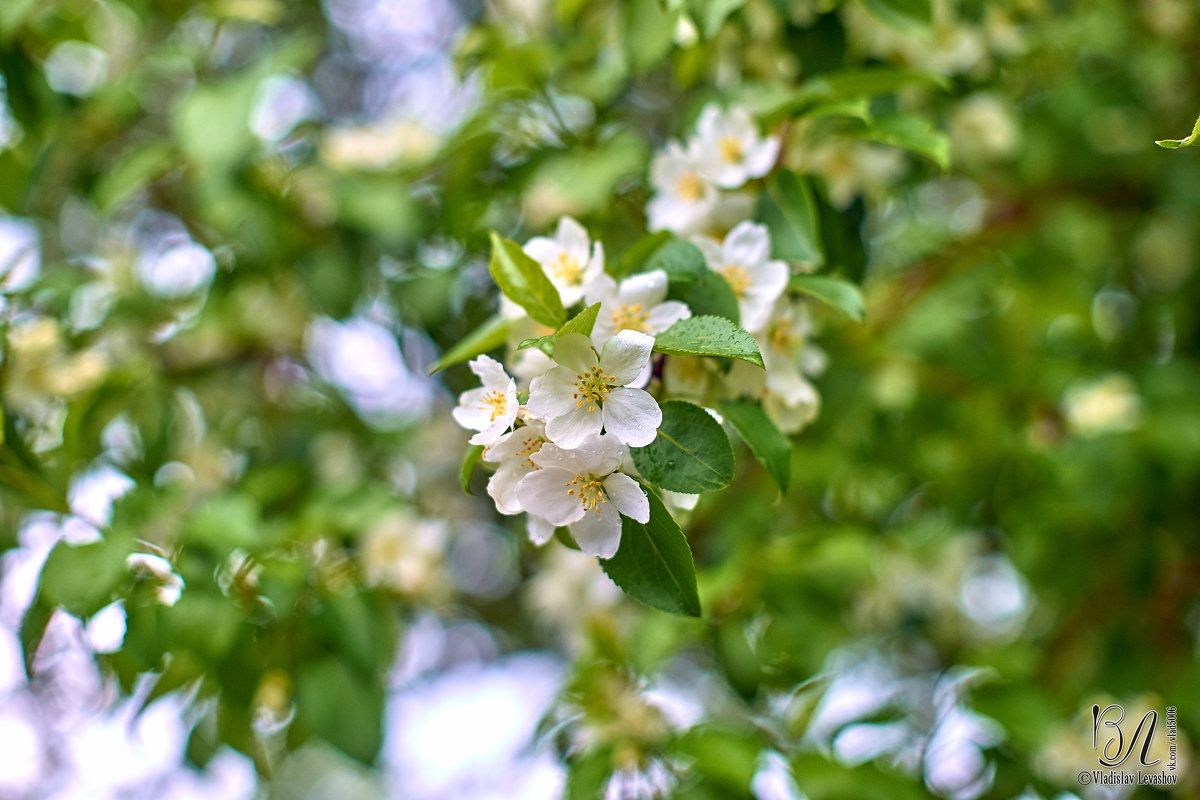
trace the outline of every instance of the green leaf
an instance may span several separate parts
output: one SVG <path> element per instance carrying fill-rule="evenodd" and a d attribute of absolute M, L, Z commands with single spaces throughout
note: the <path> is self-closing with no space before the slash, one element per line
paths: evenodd
<path fill-rule="evenodd" d="M 39 594 L 23 617 L 20 628 L 19 635 L 24 655 L 24 664 L 27 677 L 32 677 L 33 664 L 36 654 L 55 609 L 53 605 L 45 601 Z"/>
<path fill-rule="evenodd" d="M 548 355 L 553 355 L 555 342 L 559 336 L 571 333 L 577 333 L 590 337 L 600 309 L 601 303 L 595 303 L 581 311 L 569 320 L 556 332 L 540 337 L 531 338 L 523 340 L 518 344 L 518 349 L 524 349 L 530 347 L 537 347 Z"/>
<path fill-rule="evenodd" d="M 373 680 L 366 681 L 350 670 L 340 661 L 330 657 L 320 661 L 306 665 L 297 676 L 296 708 L 297 720 L 309 729 L 351 757 L 368 764 L 374 761 L 382 743 L 384 695 L 383 687 Z"/>
<path fill-rule="evenodd" d="M 643 235 L 617 259 L 608 265 L 608 273 L 618 280 L 632 273 L 644 271 L 643 267 L 655 253 L 668 243 L 673 240 L 673 235 L 667 231 L 659 231 Z"/>
<path fill-rule="evenodd" d="M 757 343 L 750 334 L 728 319 L 715 316 L 697 316 L 679 321 L 656 337 L 654 351 L 670 355 L 731 357 L 741 359 L 762 367 L 763 362 Z"/>
<path fill-rule="evenodd" d="M 665 272 L 671 283 L 684 283 L 702 280 L 709 271 L 704 255 L 696 245 L 686 240 L 672 238 L 652 253 L 645 261 L 643 271 L 648 272 L 660 269 Z"/>
<path fill-rule="evenodd" d="M 566 785 L 564 796 L 565 800 L 595 800 L 601 797 L 609 776 L 613 770 L 612 746 L 600 746 L 587 751 L 568 762 Z"/>
<path fill-rule="evenodd" d="M 932 0 L 862 0 L 865 6 L 871 14 L 885 24 L 903 33 L 911 35 L 921 35 L 928 34 L 932 19 Z"/>
<path fill-rule="evenodd" d="M 699 617 L 701 613 L 692 554 L 682 531 L 655 493 L 649 490 L 650 520 L 644 524 L 622 516 L 622 537 L 618 552 L 610 559 L 600 561 L 601 566 L 611 579 L 630 596 L 651 607 L 674 614 Z"/>
<path fill-rule="evenodd" d="M 790 483 L 791 457 L 792 449 L 790 441 L 769 418 L 759 403 L 750 401 L 722 401 L 719 410 L 780 488 L 781 492 L 786 492 Z"/>
<path fill-rule="evenodd" d="M 1176 149 L 1197 144 L 1200 140 L 1200 118 L 1197 119 L 1190 136 L 1184 139 L 1174 140 L 1156 140 L 1154 144 L 1169 149 Z"/>
<path fill-rule="evenodd" d="M 950 145 L 948 135 L 937 129 L 926 118 L 904 114 L 899 114 L 878 119 L 863 130 L 850 134 L 858 138 L 905 149 L 930 159 L 944 171 L 950 168 Z"/>
<path fill-rule="evenodd" d="M 260 511 L 257 503 L 249 494 L 229 493 L 213 497 L 186 518 L 182 526 L 184 535 L 189 543 L 203 543 L 220 552 L 233 548 L 254 549 L 262 543 L 260 532 Z"/>
<path fill-rule="evenodd" d="M 725 488 L 732 481 L 735 468 L 734 456 L 729 439 L 721 425 L 704 409 L 690 402 L 675 400 L 661 404 L 663 418 L 656 437 L 648 446 L 631 449 L 632 458 L 641 476 L 650 483 L 672 491 L 694 494 Z"/>
<path fill-rule="evenodd" d="M 885 67 L 878 67 L 827 73 L 812 77 L 790 96 L 771 104 L 761 116 L 761 121 L 769 125 L 788 117 L 800 115 L 810 117 L 840 114 L 859 117 L 865 120 L 869 118 L 865 101 L 871 97 L 888 94 L 915 86 L 929 86 L 944 89 L 950 88 L 950 82 L 945 76 L 933 73 Z"/>
<path fill-rule="evenodd" d="M 669 53 L 673 45 L 679 17 L 678 9 L 664 9 L 658 0 L 631 0 L 625 4 L 624 30 L 621 38 L 627 60 L 635 73 L 643 73 L 662 61 Z"/>
<path fill-rule="evenodd" d="M 111 534 L 107 539 L 74 547 L 60 540 L 49 554 L 39 580 L 38 596 L 50 605 L 61 607 L 69 613 L 84 620 L 111 602 L 118 587 L 128 575 L 126 559 L 133 550 L 133 541 L 130 537 Z"/>
<path fill-rule="evenodd" d="M 790 287 L 820 300 L 840 310 L 861 323 L 865 317 L 864 300 L 857 286 L 847 281 L 835 277 L 803 274 L 793 276 L 789 283 Z"/>
<path fill-rule="evenodd" d="M 711 39 L 719 32 L 726 19 L 733 13 L 745 5 L 746 0 L 689 0 L 690 9 L 705 39 Z"/>
<path fill-rule="evenodd" d="M 500 347 L 506 342 L 510 322 L 497 314 L 490 318 L 448 350 L 428 369 L 428 374 L 432 375 L 451 366 L 465 361 Z"/>
<path fill-rule="evenodd" d="M 802 262 L 820 266 L 824 261 L 817 207 L 809 181 L 790 171 L 781 171 L 768 180 L 759 200 L 757 216 L 768 226 L 771 234 L 772 254 L 777 258 L 795 262 Z"/>
<path fill-rule="evenodd" d="M 566 312 L 557 291 L 538 263 L 524 252 L 518 244 L 491 232 L 492 251 L 489 263 L 489 271 L 501 290 L 508 298 L 522 307 L 535 320 L 557 330 L 566 320 Z"/>
<path fill-rule="evenodd" d="M 470 489 L 471 480 L 476 468 L 482 461 L 482 457 L 484 449 L 484 445 L 474 445 L 467 452 L 462 463 L 460 471 L 460 484 L 464 492 L 468 494 L 473 494 Z"/>

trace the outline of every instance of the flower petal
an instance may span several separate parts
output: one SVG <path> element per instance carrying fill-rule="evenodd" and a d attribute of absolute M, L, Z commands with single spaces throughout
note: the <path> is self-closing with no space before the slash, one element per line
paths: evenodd
<path fill-rule="evenodd" d="M 566 449 L 576 448 L 590 435 L 599 434 L 603 423 L 602 410 L 595 406 L 583 405 L 575 407 L 566 414 L 552 418 L 546 424 L 547 435 L 550 441 Z"/>
<path fill-rule="evenodd" d="M 505 391 L 511 379 L 499 362 L 486 355 L 482 355 L 469 362 L 469 366 L 472 372 L 480 378 L 484 388 L 490 391 Z"/>
<path fill-rule="evenodd" d="M 617 284 L 614 278 L 605 273 L 601 272 L 589 281 L 585 293 L 585 303 L 589 305 L 599 302 L 605 304 L 613 302 L 617 296 Z"/>
<path fill-rule="evenodd" d="M 461 393 L 459 401 L 459 405 L 452 410 L 452 415 L 458 424 L 465 428 L 478 431 L 484 429 L 490 425 L 492 421 L 490 407 L 483 406 L 481 401 L 487 391 L 483 386 Z"/>
<path fill-rule="evenodd" d="M 663 332 L 676 322 L 691 317 L 691 311 L 685 303 L 677 301 L 667 301 L 656 306 L 650 311 L 647 320 L 647 324 L 651 331 L 655 333 Z"/>
<path fill-rule="evenodd" d="M 615 555 L 619 547 L 622 527 L 619 513 L 612 503 L 599 504 L 592 512 L 587 512 L 570 526 L 571 533 L 585 554 L 602 558 L 610 558 Z"/>
<path fill-rule="evenodd" d="M 562 250 L 572 256 L 581 264 L 588 260 L 589 236 L 586 229 L 577 221 L 568 215 L 560 218 L 557 228 L 555 239 Z"/>
<path fill-rule="evenodd" d="M 606 398 L 603 410 L 604 415 L 603 420 L 606 431 L 619 441 L 632 447 L 646 446 L 657 437 L 657 429 L 662 420 L 662 411 L 653 397 L 643 390 L 623 387 L 611 391 Z"/>
<path fill-rule="evenodd" d="M 529 413 L 543 420 L 548 420 L 568 413 L 577 407 L 577 400 L 571 396 L 576 392 L 576 371 L 566 367 L 558 366 L 532 380 L 530 386 L 530 394 L 527 406 Z"/>
<path fill-rule="evenodd" d="M 488 481 L 487 491 L 494 501 L 499 512 L 510 516 L 524 510 L 516 491 L 517 484 L 532 471 L 524 462 L 511 459 L 501 465 L 497 471 Z"/>
<path fill-rule="evenodd" d="M 540 469 L 527 474 L 516 486 L 516 495 L 522 507 L 529 512 L 542 517 L 554 525 L 565 525 L 577 520 L 585 514 L 582 504 L 576 496 L 567 494 L 571 481 L 575 476 L 565 470 L 553 469 Z"/>
<path fill-rule="evenodd" d="M 605 491 L 620 513 L 642 523 L 648 522 L 650 513 L 648 499 L 643 489 L 634 479 L 622 473 L 613 473 L 607 477 L 603 483 Z"/>
<path fill-rule="evenodd" d="M 556 526 L 544 519 L 536 515 L 530 514 L 527 517 L 527 532 L 531 541 L 538 546 L 544 545 L 554 534 Z"/>
<path fill-rule="evenodd" d="M 645 309 L 660 304 L 666 296 L 668 288 L 668 278 L 665 272 L 660 269 L 632 276 L 622 281 L 619 290 L 619 302 L 626 305 L 641 304 Z"/>
<path fill-rule="evenodd" d="M 766 227 L 748 220 L 740 223 L 729 232 L 723 244 L 723 251 L 726 262 L 739 264 L 746 267 L 755 266 L 765 261 L 769 256 L 769 235 Z"/>
<path fill-rule="evenodd" d="M 617 386 L 625 386 L 633 382 L 645 367 L 650 357 L 654 342 L 654 337 L 637 331 L 623 330 L 614 335 L 605 345 L 600 361 L 601 370 L 607 375 L 615 377 Z"/>
<path fill-rule="evenodd" d="M 570 333 L 558 337 L 555 342 L 553 359 L 559 364 L 577 374 L 584 372 L 597 364 L 597 357 L 590 341 L 586 336 L 578 333 Z"/>

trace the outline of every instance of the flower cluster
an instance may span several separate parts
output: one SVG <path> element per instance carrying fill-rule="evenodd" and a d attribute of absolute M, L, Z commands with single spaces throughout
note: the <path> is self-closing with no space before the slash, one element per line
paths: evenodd
<path fill-rule="evenodd" d="M 564 525 L 584 553 L 610 559 L 620 547 L 622 516 L 648 523 L 651 504 L 629 451 L 653 444 L 664 418 L 658 399 L 686 399 L 712 410 L 724 399 L 755 399 L 783 433 L 796 432 L 816 415 L 818 395 L 806 378 L 823 367 L 824 356 L 807 342 L 812 329 L 804 303 L 786 295 L 792 268 L 772 256 L 769 229 L 742 214 L 727 227 L 719 220 L 732 207 L 752 208 L 753 203 L 731 199 L 736 191 L 771 171 L 779 153 L 779 138 L 762 136 L 747 111 L 710 106 L 701 113 L 695 135 L 685 146 L 673 141 L 654 160 L 650 173 L 655 192 L 646 209 L 650 228 L 686 236 L 698 270 L 716 274 L 728 284 L 729 319 L 755 340 L 764 367 L 738 360 L 733 368 L 710 357 L 655 354 L 656 337 L 694 315 L 663 268 L 652 268 L 619 279 L 606 271 L 605 250 L 577 220 L 562 216 L 553 235 L 532 238 L 521 248 L 530 266 L 567 311 L 589 319 L 585 333 L 574 328 L 555 330 L 537 321 L 514 298 L 501 300 L 510 345 L 506 365 L 482 354 L 469 363 L 482 385 L 462 393 L 453 417 L 474 433 L 469 442 L 483 447 L 482 460 L 495 466 L 487 489 L 501 514 L 526 513 L 529 536 L 540 545 Z M 668 507 L 690 509 L 696 496 L 658 487 Z"/>

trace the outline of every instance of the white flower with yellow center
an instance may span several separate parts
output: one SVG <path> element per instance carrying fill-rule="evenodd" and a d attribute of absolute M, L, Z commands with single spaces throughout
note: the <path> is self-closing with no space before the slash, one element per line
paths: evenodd
<path fill-rule="evenodd" d="M 483 460 L 490 463 L 499 463 L 498 469 L 488 481 L 488 492 L 495 502 L 497 508 L 502 514 L 511 515 L 524 511 L 515 492 L 516 484 L 529 473 L 540 468 L 531 459 L 547 441 L 544 424 L 537 420 L 529 420 L 526 424 L 503 436 L 483 452 Z"/>
<path fill-rule="evenodd" d="M 666 300 L 668 277 L 662 269 L 627 277 L 619 283 L 607 274 L 598 275 L 588 287 L 585 303 L 589 305 L 599 302 L 601 307 L 592 332 L 592 341 L 600 348 L 615 334 L 623 330 L 632 330 L 649 334 L 658 334 L 678 321 L 690 317 L 691 313 L 685 303 Z"/>
<path fill-rule="evenodd" d="M 612 435 L 591 435 L 572 450 L 547 443 L 531 459 L 541 468 L 531 472 L 517 484 L 516 493 L 523 507 L 552 526 L 567 525 L 584 554 L 610 559 L 618 551 L 621 535 L 621 514 L 643 523 L 649 521 L 649 504 L 645 493 L 635 480 L 619 471 L 625 449 Z"/>
<path fill-rule="evenodd" d="M 721 188 L 732 189 L 740 187 L 750 179 L 764 176 L 770 171 L 779 153 L 780 140 L 775 136 L 762 137 L 748 112 L 742 108 L 733 108 L 724 112 L 716 104 L 709 104 L 702 112 L 697 122 L 697 135 L 696 139 L 697 161 L 702 177 Z"/>
<path fill-rule="evenodd" d="M 574 449 L 590 436 L 606 431 L 617 441 L 632 446 L 646 446 L 655 438 L 663 414 L 657 403 L 645 390 L 632 387 L 648 364 L 654 342 L 654 337 L 632 330 L 624 330 L 609 339 L 599 357 L 587 337 L 577 333 L 563 335 L 556 340 L 553 357 L 557 365 L 545 374 L 532 380 L 527 408 L 530 414 L 544 421 L 548 439 L 563 448 Z"/>
<path fill-rule="evenodd" d="M 604 255 L 601 243 L 590 244 L 588 232 L 580 223 L 568 216 L 562 216 L 559 221 L 554 238 L 536 237 L 528 241 L 523 248 L 528 255 L 539 263 L 559 293 L 564 306 L 571 307 L 583 297 L 585 285 L 604 269 Z"/>
<path fill-rule="evenodd" d="M 515 382 L 505 371 L 501 364 L 488 356 L 480 356 L 469 363 L 470 369 L 482 380 L 483 386 L 461 393 L 458 407 L 451 411 L 456 421 L 466 429 L 480 431 L 469 440 L 472 445 L 490 445 L 496 442 L 505 431 L 511 427 L 516 419 L 519 407 Z"/>
<path fill-rule="evenodd" d="M 704 254 L 710 268 L 724 276 L 738 299 L 741 326 L 752 333 L 760 332 L 768 322 L 774 304 L 786 287 L 789 276 L 789 266 L 783 261 L 769 259 L 770 244 L 768 231 L 764 225 L 743 221 L 730 231 L 722 244 L 705 237 L 696 237 L 692 240 Z"/>
<path fill-rule="evenodd" d="M 667 230 L 684 235 L 703 231 L 717 202 L 718 194 L 716 188 L 702 176 L 694 149 L 685 150 L 678 142 L 670 142 L 665 149 L 656 155 L 651 165 L 650 178 L 655 194 L 647 204 L 648 227 L 650 231 Z"/>

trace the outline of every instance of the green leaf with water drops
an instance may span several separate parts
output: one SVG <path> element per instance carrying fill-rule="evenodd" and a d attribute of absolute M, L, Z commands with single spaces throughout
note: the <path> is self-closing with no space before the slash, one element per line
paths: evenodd
<path fill-rule="evenodd" d="M 1175 140 L 1156 140 L 1155 145 L 1169 149 L 1177 149 L 1183 147 L 1191 146 L 1200 143 L 1200 117 L 1198 117 L 1191 133 L 1187 138 Z"/>
<path fill-rule="evenodd" d="M 656 337 L 654 351 L 670 355 L 731 357 L 745 360 L 762 368 L 763 362 L 758 345 L 752 335 L 728 319 L 715 316 L 698 316 L 679 321 Z"/>
<path fill-rule="evenodd" d="M 675 400 L 661 404 L 663 418 L 654 441 L 644 447 L 630 449 L 633 461 L 643 478 L 656 486 L 673 491 L 694 494 L 717 490 L 729 485 L 734 476 L 735 460 L 729 439 L 721 425 L 704 409 L 690 402 Z"/>
<path fill-rule="evenodd" d="M 523 308 L 535 320 L 556 330 L 566 321 L 566 313 L 557 290 L 546 275 L 540 264 L 525 253 L 519 245 L 491 232 L 492 251 L 489 263 L 489 271 L 505 296 Z"/>
<path fill-rule="evenodd" d="M 677 523 L 655 493 L 651 489 L 647 494 L 650 510 L 649 521 L 644 524 L 623 515 L 621 543 L 617 552 L 611 559 L 601 559 L 600 564 L 611 579 L 630 596 L 651 607 L 678 615 L 698 617 L 701 613 L 693 557 L 686 539 Z"/>

